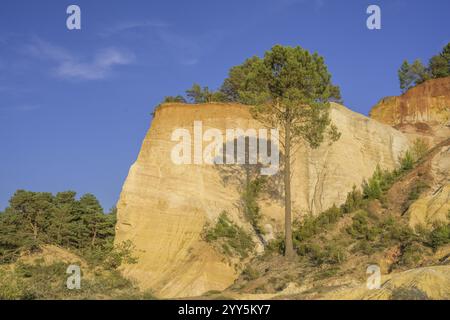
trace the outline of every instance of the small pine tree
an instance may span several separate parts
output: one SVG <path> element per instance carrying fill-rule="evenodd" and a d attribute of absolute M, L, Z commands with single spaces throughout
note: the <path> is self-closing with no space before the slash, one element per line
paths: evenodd
<path fill-rule="evenodd" d="M 407 91 L 411 85 L 410 72 L 410 66 L 407 60 L 404 60 L 399 70 L 398 71 L 398 75 L 400 84 L 400 88 L 402 91 L 403 92 Z"/>

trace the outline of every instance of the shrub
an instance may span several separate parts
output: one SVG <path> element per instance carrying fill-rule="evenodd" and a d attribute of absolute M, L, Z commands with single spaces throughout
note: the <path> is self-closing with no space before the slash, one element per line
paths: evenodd
<path fill-rule="evenodd" d="M 413 143 L 413 146 L 411 147 L 411 151 L 413 158 L 416 163 L 418 161 L 428 152 L 429 148 L 429 144 L 425 139 L 421 138 L 417 138 Z"/>
<path fill-rule="evenodd" d="M 429 300 L 429 298 L 427 294 L 421 290 L 417 288 L 405 288 L 401 287 L 394 290 L 392 291 L 390 299 L 393 300 Z"/>
<path fill-rule="evenodd" d="M 409 201 L 413 201 L 417 200 L 422 192 L 429 188 L 429 185 L 425 182 L 424 181 L 419 179 L 420 180 L 417 180 L 411 189 L 409 193 L 408 198 Z"/>
<path fill-rule="evenodd" d="M 222 250 L 226 255 L 233 256 L 239 256 L 242 258 L 246 258 L 253 249 L 254 243 L 250 235 L 242 228 L 233 223 L 228 217 L 225 211 L 220 214 L 217 222 L 213 228 L 206 227 L 204 234 L 205 241 L 210 242 L 219 241 Z"/>
<path fill-rule="evenodd" d="M 363 239 L 368 240 L 366 234 L 367 236 L 369 228 L 368 223 L 368 214 L 366 211 L 362 210 L 358 210 L 354 215 L 352 219 L 353 222 L 351 226 L 347 228 L 347 232 L 353 237 L 357 239 Z"/>
<path fill-rule="evenodd" d="M 319 271 L 314 277 L 314 280 L 320 280 L 332 277 L 336 275 L 339 271 L 340 269 L 337 267 L 333 267 L 323 270 Z"/>
<path fill-rule="evenodd" d="M 450 224 L 446 224 L 446 225 L 441 223 L 434 227 L 429 236 L 430 240 L 430 246 L 435 250 L 442 246 L 450 243 Z"/>
<path fill-rule="evenodd" d="M 22 298 L 21 284 L 15 276 L 13 272 L 9 270 L 0 269 L 0 300 L 14 300 Z"/>
<path fill-rule="evenodd" d="M 392 185 L 396 177 L 396 172 L 392 173 L 386 170 L 382 170 L 378 164 L 372 176 L 368 180 L 363 182 L 363 197 L 367 199 L 381 199 L 384 192 L 388 190 Z"/>
<path fill-rule="evenodd" d="M 413 242 L 414 243 L 406 244 L 402 249 L 402 253 L 398 262 L 398 265 L 409 267 L 415 267 L 420 261 L 423 255 L 423 249 L 421 245 L 417 243 Z"/>
<path fill-rule="evenodd" d="M 355 252 L 360 252 L 364 254 L 369 256 L 375 253 L 376 249 L 370 242 L 365 239 L 358 241 L 352 251 Z"/>
<path fill-rule="evenodd" d="M 336 223 L 342 215 L 342 211 L 334 205 L 331 208 L 321 213 L 315 217 L 311 215 L 304 216 L 301 222 L 297 221 L 294 225 L 294 229 L 293 236 L 296 243 L 306 240 L 324 231 L 324 229 L 328 228 Z"/>
<path fill-rule="evenodd" d="M 133 254 L 135 247 L 131 241 L 127 240 L 116 245 L 114 247 L 108 254 L 108 256 L 103 260 L 102 265 L 105 269 L 110 270 L 118 269 L 117 268 L 124 263 L 127 264 L 133 264 L 137 263 L 137 258 Z"/>
<path fill-rule="evenodd" d="M 261 221 L 262 217 L 259 206 L 257 200 L 260 193 L 264 187 L 266 181 L 266 177 L 258 177 L 246 184 L 246 187 L 241 196 L 242 202 L 243 203 L 245 216 L 250 223 L 258 234 L 264 234 L 264 231 L 261 227 Z"/>
<path fill-rule="evenodd" d="M 345 249 L 342 247 L 336 244 L 330 244 L 325 247 L 325 250 L 322 259 L 324 263 L 333 264 L 338 264 L 342 263 L 346 260 L 346 256 Z"/>
<path fill-rule="evenodd" d="M 400 159 L 400 170 L 404 172 L 404 171 L 408 171 L 412 169 L 414 166 L 415 160 L 413 155 L 411 151 L 407 150 L 405 153 Z"/>
<path fill-rule="evenodd" d="M 357 189 L 355 185 L 354 184 L 352 191 L 347 194 L 347 197 L 345 202 L 342 206 L 342 211 L 345 213 L 350 213 L 362 207 L 364 202 L 363 201 L 363 195 L 360 190 Z"/>
<path fill-rule="evenodd" d="M 242 273 L 242 274 L 246 280 L 253 280 L 257 279 L 260 275 L 258 271 L 250 266 L 247 266 Z"/>
<path fill-rule="evenodd" d="M 266 252 L 269 253 L 273 253 L 275 252 L 279 254 L 283 254 L 284 252 L 284 236 L 283 238 L 281 234 L 278 234 L 276 238 L 269 241 L 265 249 Z"/>
<path fill-rule="evenodd" d="M 182 96 L 180 95 L 176 95 L 178 96 L 167 96 L 165 97 L 163 102 L 166 103 L 187 103 L 186 99 Z"/>

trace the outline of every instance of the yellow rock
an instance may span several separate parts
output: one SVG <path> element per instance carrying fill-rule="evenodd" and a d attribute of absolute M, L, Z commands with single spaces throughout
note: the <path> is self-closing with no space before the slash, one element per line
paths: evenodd
<path fill-rule="evenodd" d="M 150 129 L 144 140 L 137 160 L 131 167 L 118 203 L 118 217 L 116 243 L 129 239 L 134 243 L 139 260 L 137 264 L 123 266 L 123 272 L 129 277 L 136 280 L 143 289 L 151 288 L 161 297 L 198 296 L 209 290 L 222 290 L 232 284 L 238 273 L 225 258 L 200 238 L 205 223 L 214 221 L 223 210 L 227 211 L 234 222 L 251 232 L 250 226 L 239 208 L 239 187 L 236 182 L 225 183 L 218 168 L 212 165 L 175 165 L 170 159 L 171 149 L 178 143 L 171 141 L 172 131 L 178 128 L 185 128 L 192 133 L 194 121 L 202 121 L 204 128 L 231 129 L 263 128 L 261 124 L 252 119 L 247 106 L 232 104 L 211 104 L 198 105 L 166 104 L 158 107 Z M 292 182 L 293 209 L 295 218 L 310 213 L 317 213 L 335 204 L 339 205 L 344 202 L 347 194 L 354 185 L 359 186 L 363 179 L 371 175 L 378 164 L 387 169 L 392 169 L 397 164 L 399 156 L 408 148 L 408 140 L 402 133 L 387 125 L 377 122 L 337 104 L 332 104 L 331 116 L 342 135 L 340 140 L 329 147 L 327 142 L 314 151 L 302 146 L 296 151 Z M 261 201 L 264 227 L 276 233 L 283 227 L 283 207 L 281 203 L 267 197 Z"/>
<path fill-rule="evenodd" d="M 331 292 L 322 298 L 333 300 L 339 299 L 344 300 L 387 300 L 392 298 L 392 294 L 395 290 L 400 288 L 408 290 L 412 290 L 417 289 L 425 293 L 429 299 L 444 300 L 450 299 L 450 266 L 433 266 L 408 270 L 403 272 L 382 276 L 382 284 L 380 289 L 376 289 L 368 290 L 365 284 L 357 287 L 344 289 Z"/>

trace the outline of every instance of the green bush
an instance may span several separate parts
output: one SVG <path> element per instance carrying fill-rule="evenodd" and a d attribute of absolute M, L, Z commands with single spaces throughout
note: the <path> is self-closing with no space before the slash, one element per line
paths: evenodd
<path fill-rule="evenodd" d="M 367 212 L 363 210 L 358 210 L 352 218 L 353 223 L 346 230 L 353 238 L 358 239 L 369 241 L 374 241 L 381 231 L 376 227 L 369 225 L 369 216 Z"/>
<path fill-rule="evenodd" d="M 331 208 L 323 212 L 316 216 L 308 215 L 303 217 L 301 222 L 297 221 L 294 224 L 294 230 L 293 232 L 294 242 L 298 243 L 308 239 L 322 232 L 336 223 L 342 215 L 342 211 L 334 205 Z"/>
<path fill-rule="evenodd" d="M 274 253 L 283 254 L 284 252 L 284 239 L 281 234 L 278 234 L 275 239 L 270 240 L 267 244 L 265 250 L 266 253 L 269 254 Z"/>
<path fill-rule="evenodd" d="M 254 248 L 254 243 L 250 235 L 242 228 L 233 223 L 228 217 L 225 211 L 220 214 L 217 222 L 214 227 L 210 228 L 207 225 L 203 234 L 205 241 L 210 242 L 219 241 L 221 247 L 225 254 L 232 256 L 239 256 L 245 259 Z"/>
<path fill-rule="evenodd" d="M 393 291 L 390 298 L 392 300 L 429 300 L 429 298 L 427 294 L 423 291 L 417 288 L 403 288 L 401 287 L 394 290 Z"/>
<path fill-rule="evenodd" d="M 429 242 L 431 247 L 435 250 L 442 246 L 450 243 L 450 224 L 443 224 L 441 223 L 434 227 L 429 236 L 430 240 Z"/>
<path fill-rule="evenodd" d="M 412 169 L 414 166 L 415 160 L 413 155 L 411 151 L 407 150 L 405 153 L 400 159 L 400 170 L 404 172 L 404 171 L 408 171 Z"/>
<path fill-rule="evenodd" d="M 346 253 L 344 248 L 336 244 L 330 244 L 325 247 L 325 250 L 322 259 L 324 263 L 333 264 L 338 264 L 343 263 L 346 259 Z"/>
<path fill-rule="evenodd" d="M 246 280 L 254 280 L 260 277 L 260 273 L 257 270 L 250 266 L 247 266 L 242 273 L 242 274 Z"/>
<path fill-rule="evenodd" d="M 257 201 L 260 194 L 266 182 L 266 177 L 258 177 L 246 184 L 246 187 L 241 196 L 242 201 L 244 208 L 244 212 L 245 216 L 250 223 L 258 234 L 264 234 L 264 231 L 261 226 L 261 221 L 262 217 L 259 206 Z"/>
<path fill-rule="evenodd" d="M 297 252 L 300 256 L 307 257 L 311 263 L 318 266 L 324 264 L 339 264 L 345 261 L 346 257 L 345 248 L 340 246 L 336 244 L 330 244 L 323 247 L 317 243 L 306 242 L 298 245 Z"/>
<path fill-rule="evenodd" d="M 414 267 L 418 265 L 418 264 L 421 260 L 423 256 L 423 249 L 421 245 L 418 243 L 415 242 L 407 244 L 402 248 L 402 253 L 399 259 L 398 264 L 398 265 L 408 267 Z"/>
<path fill-rule="evenodd" d="M 66 273 L 68 264 L 60 262 L 48 265 L 38 262 L 32 264 L 20 262 L 16 264 L 15 270 L 11 271 L 6 274 L 0 270 L 1 281 L 0 282 L 0 299 L 40 300 L 41 299 L 49 300 L 72 299 L 96 299 L 100 298 L 117 299 L 149 299 L 148 292 L 142 293 L 136 288 L 130 280 L 124 278 L 119 271 L 115 270 L 95 269 L 95 276 L 88 276 L 82 272 L 81 289 L 69 290 L 66 283 L 68 275 Z"/>
<path fill-rule="evenodd" d="M 352 191 L 347 194 L 347 197 L 345 202 L 342 206 L 342 211 L 345 213 L 349 213 L 353 212 L 358 209 L 361 209 L 364 204 L 363 195 L 360 190 L 357 189 L 355 185 L 354 184 Z"/>
<path fill-rule="evenodd" d="M 376 169 L 373 174 L 368 180 L 363 182 L 363 198 L 374 200 L 372 199 L 381 199 L 384 192 L 385 192 L 391 187 L 395 180 L 397 176 L 397 172 L 390 172 L 387 170 L 383 170 L 377 165 Z"/>
<path fill-rule="evenodd" d="M 421 138 L 416 138 L 418 139 L 414 140 L 413 145 L 411 148 L 411 152 L 414 160 L 415 162 L 419 161 L 422 157 L 426 155 L 429 149 L 429 144 L 425 139 Z"/>
<path fill-rule="evenodd" d="M 365 239 L 358 241 L 352 251 L 353 253 L 360 252 L 364 254 L 369 256 L 375 253 L 376 251 L 376 249 L 374 245 L 367 240 Z"/>

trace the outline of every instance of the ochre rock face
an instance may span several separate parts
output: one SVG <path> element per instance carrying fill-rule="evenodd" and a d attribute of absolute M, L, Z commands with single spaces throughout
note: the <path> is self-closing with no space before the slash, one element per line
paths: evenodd
<path fill-rule="evenodd" d="M 409 223 L 411 227 L 415 227 L 418 225 L 424 226 L 430 228 L 437 222 L 444 222 L 448 221 L 448 215 L 450 211 L 450 141 L 438 149 L 440 150 L 431 160 L 431 175 L 433 179 L 429 186 L 429 190 L 423 194 L 408 208 L 407 215 L 409 218 Z"/>
<path fill-rule="evenodd" d="M 450 125 L 450 77 L 442 78 L 429 80 L 409 90 L 401 96 L 387 97 L 382 99 L 370 112 L 370 117 L 379 121 L 393 126 L 409 124 L 419 124 L 424 123 L 430 125 Z"/>
<path fill-rule="evenodd" d="M 202 121 L 203 129 L 216 128 L 223 132 L 227 129 L 258 129 L 264 127 L 250 116 L 248 106 L 229 104 L 205 104 L 199 105 L 165 104 L 157 108 L 151 127 L 145 138 L 137 160 L 131 167 L 118 203 L 118 217 L 116 243 L 131 239 L 136 248 L 135 254 L 139 259 L 137 264 L 123 266 L 124 275 L 136 280 L 143 289 L 151 289 L 161 297 L 182 297 L 199 295 L 211 290 L 222 290 L 232 284 L 239 272 L 220 254 L 200 237 L 206 222 L 214 221 L 222 211 L 226 211 L 234 222 L 252 233 L 250 224 L 245 220 L 239 206 L 239 185 L 232 179 L 226 183 L 220 165 L 175 165 L 171 159 L 171 150 L 178 142 L 170 141 L 174 129 L 185 128 L 193 134 L 193 121 Z M 359 186 L 363 180 L 372 174 L 377 164 L 386 169 L 394 168 L 400 155 L 408 148 L 408 140 L 402 133 L 389 126 L 377 122 L 337 104 L 332 104 L 331 118 L 342 134 L 340 140 L 329 146 L 327 142 L 314 151 L 300 145 L 294 156 L 292 184 L 292 193 L 294 218 L 310 213 L 314 214 L 328 208 L 334 204 L 338 205 L 344 202 L 347 194 L 354 185 Z M 282 201 L 272 199 L 267 193 L 260 202 L 265 227 L 275 233 L 282 230 L 284 215 Z"/>

